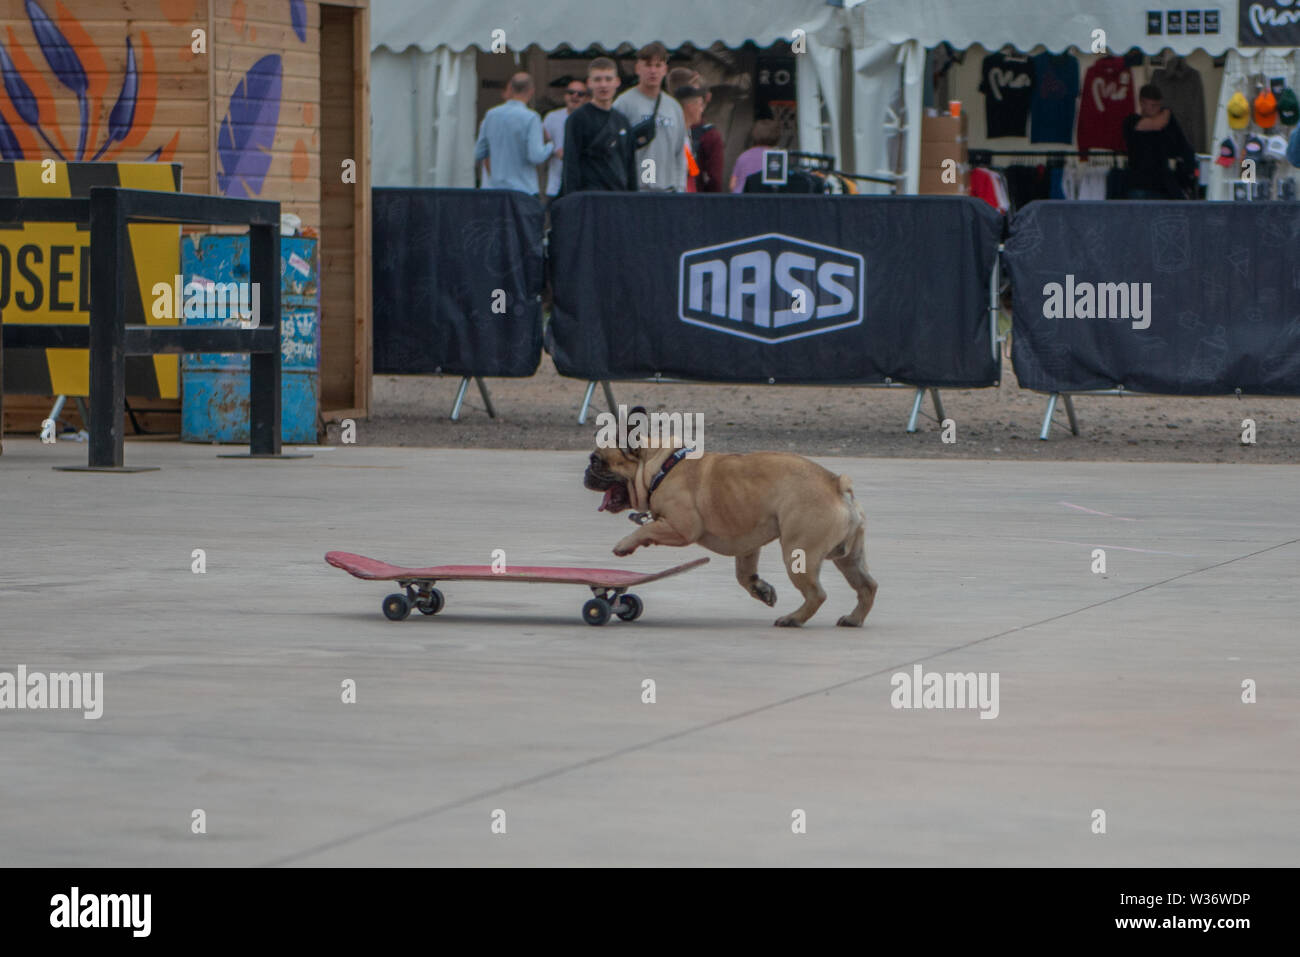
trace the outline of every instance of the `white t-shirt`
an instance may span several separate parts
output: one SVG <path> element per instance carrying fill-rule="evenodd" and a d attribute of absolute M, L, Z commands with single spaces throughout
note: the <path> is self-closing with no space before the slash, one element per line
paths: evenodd
<path fill-rule="evenodd" d="M 561 107 L 547 113 L 543 121 L 543 127 L 549 134 L 557 150 L 563 150 L 565 125 L 570 114 L 567 108 Z M 548 196 L 557 196 L 561 187 L 563 160 L 553 155 L 547 162 L 547 178 L 545 191 Z"/>
<path fill-rule="evenodd" d="M 656 122 L 658 131 L 650 144 L 636 153 L 639 177 L 644 169 L 644 160 L 654 160 L 655 182 L 650 185 L 639 179 L 638 191 L 661 191 L 673 189 L 680 192 L 686 192 L 687 166 L 684 152 L 687 132 L 681 107 L 674 98 L 665 93 L 660 101 Z M 614 108 L 626 117 L 631 127 L 651 118 L 655 109 L 655 99 L 646 97 L 636 86 L 626 91 L 614 101 Z"/>

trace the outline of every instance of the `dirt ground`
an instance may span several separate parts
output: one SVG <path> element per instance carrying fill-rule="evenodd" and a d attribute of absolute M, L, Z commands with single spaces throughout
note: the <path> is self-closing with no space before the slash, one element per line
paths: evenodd
<path fill-rule="evenodd" d="M 946 415 L 956 423 L 955 443 L 944 444 L 928 394 L 917 434 L 904 431 L 913 396 L 911 389 L 622 382 L 612 384 L 616 401 L 630 407 L 639 403 L 652 411 L 703 413 L 705 448 L 714 451 L 795 450 L 808 455 L 856 455 L 918 458 L 948 456 L 985 459 L 1010 459 L 1292 463 L 1300 462 L 1300 403 L 1290 399 L 1080 397 L 1075 400 L 1081 435 L 1070 436 L 1062 405 L 1050 441 L 1037 439 L 1047 396 L 1018 389 L 1008 363 L 999 388 L 941 391 Z M 546 354 L 536 375 L 527 379 L 487 379 L 498 418 L 489 418 L 477 388 L 471 385 L 458 423 L 448 419 L 459 380 L 455 377 L 375 375 L 371 418 L 356 423 L 358 445 L 391 446 L 589 450 L 593 445 L 596 413 L 605 409 L 602 390 L 597 388 L 587 426 L 576 424 L 586 382 L 561 377 Z M 1242 444 L 1242 419 L 1255 419 L 1257 444 Z M 327 442 L 340 441 L 338 425 L 330 425 Z"/>

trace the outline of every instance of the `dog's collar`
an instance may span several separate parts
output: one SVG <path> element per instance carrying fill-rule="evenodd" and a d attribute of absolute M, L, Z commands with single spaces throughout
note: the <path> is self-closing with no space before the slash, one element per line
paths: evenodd
<path fill-rule="evenodd" d="M 649 484 L 647 494 L 647 501 L 654 492 L 658 486 L 672 468 L 695 449 L 691 448 L 684 448 L 678 450 L 667 458 Z"/>

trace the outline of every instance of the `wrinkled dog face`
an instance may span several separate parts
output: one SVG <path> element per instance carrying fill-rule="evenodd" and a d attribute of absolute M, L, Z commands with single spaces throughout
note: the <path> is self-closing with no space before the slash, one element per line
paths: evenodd
<path fill-rule="evenodd" d="M 587 489 L 605 492 L 604 498 L 598 510 L 616 513 L 629 509 L 632 505 L 627 482 L 635 477 L 638 460 L 634 455 L 620 448 L 598 448 L 591 455 L 584 475 L 583 484 Z"/>

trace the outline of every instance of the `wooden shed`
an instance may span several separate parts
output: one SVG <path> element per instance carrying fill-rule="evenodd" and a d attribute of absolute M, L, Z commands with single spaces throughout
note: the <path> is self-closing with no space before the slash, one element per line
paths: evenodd
<path fill-rule="evenodd" d="M 279 201 L 283 212 L 300 216 L 304 234 L 319 236 L 321 304 L 321 410 L 326 421 L 367 415 L 371 380 L 369 33 L 367 0 L 0 0 L 0 159 L 181 164 L 183 191 Z M 33 431 L 48 411 L 51 397 L 9 395 L 4 423 L 10 431 Z M 179 399 L 153 401 L 145 427 L 179 432 Z"/>

